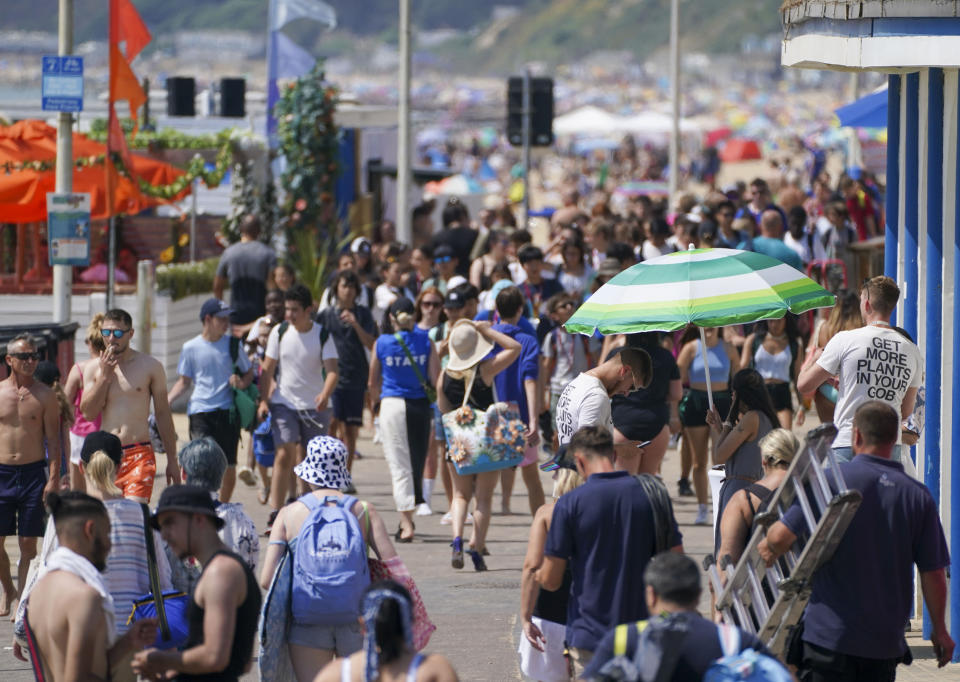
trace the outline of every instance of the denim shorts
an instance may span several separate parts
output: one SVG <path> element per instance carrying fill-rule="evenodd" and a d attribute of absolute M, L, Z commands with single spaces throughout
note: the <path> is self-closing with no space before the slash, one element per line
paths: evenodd
<path fill-rule="evenodd" d="M 442 420 L 442 415 L 437 404 L 432 405 L 433 410 L 434 432 L 434 440 L 446 443 L 446 438 Z"/>

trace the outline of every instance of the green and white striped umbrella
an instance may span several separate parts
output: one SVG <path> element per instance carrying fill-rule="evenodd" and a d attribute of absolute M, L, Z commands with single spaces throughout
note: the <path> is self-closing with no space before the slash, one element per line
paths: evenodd
<path fill-rule="evenodd" d="M 787 311 L 798 314 L 817 308 L 832 307 L 836 297 L 793 267 L 763 254 L 732 249 L 715 248 L 681 251 L 642 262 L 618 274 L 585 301 L 565 325 L 568 331 L 591 335 L 597 330 L 604 334 L 680 330 L 690 323 L 700 327 L 717 327 L 783 317 Z"/>

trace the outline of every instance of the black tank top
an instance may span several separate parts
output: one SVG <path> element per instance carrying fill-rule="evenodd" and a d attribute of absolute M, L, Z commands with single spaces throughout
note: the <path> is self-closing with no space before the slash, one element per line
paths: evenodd
<path fill-rule="evenodd" d="M 564 572 L 561 586 L 555 591 L 540 589 L 533 611 L 533 615 L 544 620 L 564 625 L 567 623 L 567 611 L 572 578 L 572 572 L 569 563 Z"/>
<path fill-rule="evenodd" d="M 246 580 L 247 597 L 237 609 L 235 629 L 228 666 L 222 672 L 205 674 L 180 674 L 175 679 L 181 682 L 200 680 L 234 681 L 239 679 L 251 659 L 261 605 L 261 595 L 260 588 L 253 573 L 240 556 L 230 551 L 221 550 L 212 555 L 211 560 L 221 554 L 229 556 L 243 568 Z M 204 611 L 191 596 L 187 612 L 189 631 L 188 638 L 184 648 L 188 649 L 203 643 L 203 627 Z"/>
<path fill-rule="evenodd" d="M 485 410 L 491 406 L 494 402 L 493 388 L 483 383 L 482 378 L 478 375 L 474 380 L 471 390 L 471 394 L 467 404 L 476 409 Z M 465 384 L 463 379 L 454 379 L 444 371 L 442 389 L 447 399 L 455 409 L 460 407 L 463 403 Z"/>

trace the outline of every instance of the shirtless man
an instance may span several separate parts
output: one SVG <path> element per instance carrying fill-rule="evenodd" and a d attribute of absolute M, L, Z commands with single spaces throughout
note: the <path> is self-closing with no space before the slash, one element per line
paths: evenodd
<path fill-rule="evenodd" d="M 45 526 L 43 499 L 47 493 L 56 490 L 60 474 L 59 456 L 50 458 L 48 476 L 44 442 L 46 438 L 48 452 L 60 453 L 59 405 L 53 390 L 33 378 L 39 359 L 37 343 L 30 334 L 24 333 L 16 336 L 7 346 L 6 362 L 11 374 L 0 383 L 0 585 L 4 593 L 0 597 L 0 616 L 10 615 L 12 602 L 18 599 L 25 582 L 30 562 L 37 554 L 37 538 L 44 534 Z M 3 547 L 6 536 L 19 535 L 18 589 L 13 584 L 9 559 Z"/>
<path fill-rule="evenodd" d="M 151 398 L 167 460 L 166 483 L 170 486 L 181 482 L 176 452 L 176 435 L 168 400 L 165 373 L 160 363 L 155 358 L 131 349 L 130 344 L 134 332 L 130 315 L 120 308 L 106 312 L 100 329 L 106 346 L 97 363 L 89 363 L 84 369 L 84 385 L 80 408 L 85 418 L 90 419 L 102 414 L 101 429 L 116 434 L 124 447 L 124 456 L 119 468 L 116 482 L 127 498 L 146 503 L 150 502 L 156 470 L 156 460 L 150 441 L 148 422 Z"/>
<path fill-rule="evenodd" d="M 38 581 L 29 595 L 26 616 L 27 638 L 36 679 L 59 680 L 107 680 L 112 664 L 134 650 L 140 650 L 155 640 L 157 627 L 155 618 L 136 621 L 124 636 L 117 640 L 113 612 L 113 605 L 101 576 L 111 547 L 109 518 L 103 503 L 81 492 L 73 491 L 59 495 L 55 493 L 47 498 L 54 520 L 59 546 L 49 557 L 46 572 Z"/>

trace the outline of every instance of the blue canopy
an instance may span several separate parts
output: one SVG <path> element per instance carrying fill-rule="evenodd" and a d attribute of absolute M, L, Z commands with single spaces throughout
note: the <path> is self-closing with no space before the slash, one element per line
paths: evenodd
<path fill-rule="evenodd" d="M 883 89 L 836 109 L 835 113 L 840 120 L 841 126 L 863 128 L 885 128 L 887 124 L 887 115 L 888 95 L 887 90 Z"/>

